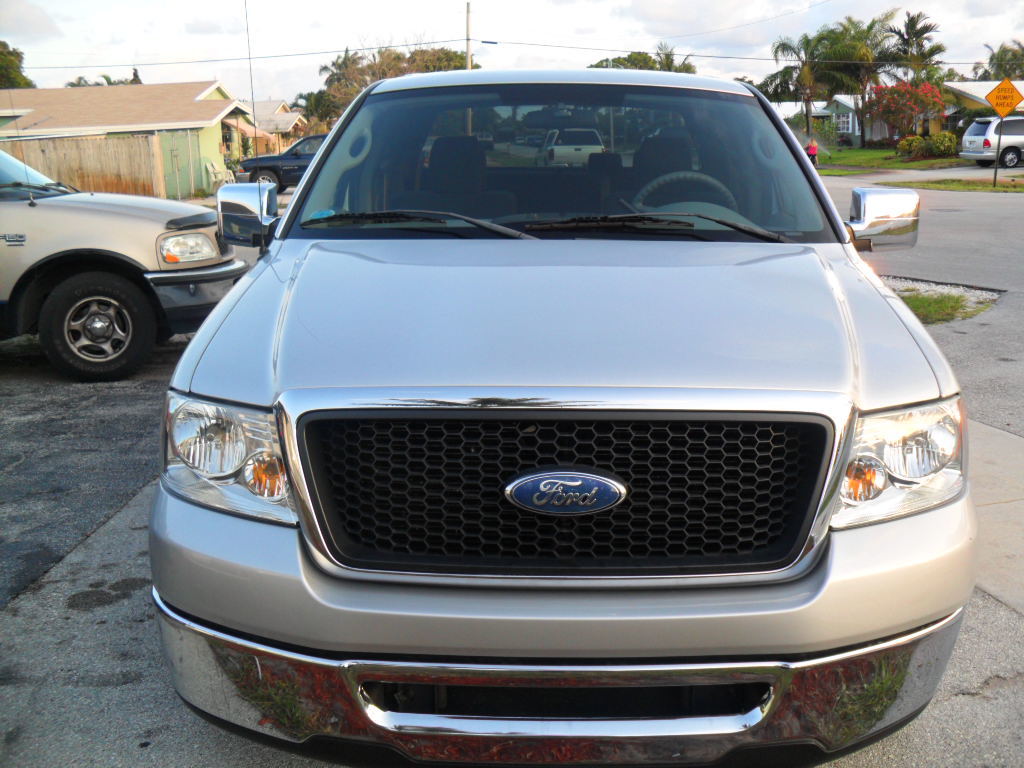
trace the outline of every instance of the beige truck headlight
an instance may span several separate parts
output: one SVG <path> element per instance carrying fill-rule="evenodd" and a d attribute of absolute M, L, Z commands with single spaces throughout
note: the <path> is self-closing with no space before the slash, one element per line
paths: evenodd
<path fill-rule="evenodd" d="M 170 264 L 175 264 L 213 259 L 221 256 L 216 246 L 207 235 L 200 233 L 189 233 L 166 237 L 160 243 L 158 248 L 163 262 Z"/>
<path fill-rule="evenodd" d="M 902 409 L 863 415 L 857 420 L 853 444 L 840 489 L 841 507 L 832 517 L 832 528 L 848 528 L 887 520 L 931 509 L 959 496 L 965 486 L 965 431 L 966 417 L 960 396 Z"/>
<path fill-rule="evenodd" d="M 173 392 L 168 394 L 164 421 L 165 443 L 164 481 L 169 489 L 186 498 L 216 509 L 283 523 L 296 523 L 290 499 L 290 490 L 275 419 L 272 413 L 188 397 Z"/>

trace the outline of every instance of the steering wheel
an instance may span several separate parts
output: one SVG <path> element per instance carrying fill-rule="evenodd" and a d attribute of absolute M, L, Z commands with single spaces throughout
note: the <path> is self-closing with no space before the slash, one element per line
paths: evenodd
<path fill-rule="evenodd" d="M 716 178 L 703 173 L 692 171 L 676 171 L 659 176 L 653 179 L 641 188 L 633 197 L 632 204 L 638 208 L 642 208 L 645 201 L 655 191 L 666 185 L 677 182 L 694 182 L 710 187 L 722 195 L 730 208 L 738 212 L 738 205 L 736 199 L 728 188 Z"/>

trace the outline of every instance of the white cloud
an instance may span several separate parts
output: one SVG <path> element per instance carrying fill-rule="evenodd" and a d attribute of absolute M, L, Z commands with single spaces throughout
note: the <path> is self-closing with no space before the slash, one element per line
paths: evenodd
<path fill-rule="evenodd" d="M 244 33 L 244 26 L 240 20 L 235 19 L 226 21 L 217 21 L 204 18 L 200 18 L 186 22 L 184 26 L 185 32 L 189 34 L 206 35 Z"/>
<path fill-rule="evenodd" d="M 62 36 L 61 32 L 49 14 L 41 7 L 27 0 L 4 0 L 0 5 L 0 27 L 6 40 L 15 39 L 25 42 L 34 42 Z"/>
<path fill-rule="evenodd" d="M 546 0 L 472 0 L 472 31 L 475 38 L 503 41 L 497 46 L 474 44 L 475 59 L 486 68 L 579 68 L 616 53 L 593 49 L 652 50 L 660 39 L 668 39 L 680 56 L 691 52 L 699 73 L 727 77 L 746 75 L 757 81 L 777 67 L 769 55 L 772 42 L 780 36 L 797 36 L 848 15 L 866 19 L 896 5 L 890 0 L 836 0 L 769 21 L 758 21 L 787 11 L 804 9 L 816 0 L 717 0 L 712 4 L 672 0 Z M 176 23 L 168 24 L 166 0 L 134 0 L 129 14 L 121 4 L 54 0 L 0 0 L 0 19 L 11 18 L 11 8 L 36 12 L 36 29 L 19 16 L 14 34 L 11 23 L 0 21 L 4 39 L 25 51 L 28 74 L 43 87 L 58 86 L 80 74 L 93 78 L 103 71 L 113 74 L 112 64 L 139 65 L 145 83 L 222 78 L 232 92 L 243 96 L 249 93 L 248 67 L 244 61 L 168 66 L 144 66 L 148 61 L 195 60 L 245 55 L 246 43 L 240 2 L 237 15 L 229 15 L 207 0 L 174 0 Z M 306 0 L 300 13 L 284 13 L 279 0 L 249 0 L 248 11 L 253 55 L 336 50 L 380 44 L 448 40 L 448 46 L 462 51 L 465 32 L 465 0 L 379 0 L 363 4 L 330 0 Z M 1020 3 L 1007 0 L 930 0 L 926 13 L 942 27 L 938 37 L 948 48 L 947 60 L 968 62 L 958 69 L 969 74 L 971 62 L 988 57 L 983 45 L 1024 37 Z M 318 67 L 332 57 L 328 54 L 253 61 L 256 96 L 290 98 L 296 93 L 321 87 Z M 50 19 L 58 19 L 64 39 L 30 37 L 57 27 Z M 33 65 L 75 65 L 71 70 L 32 70 Z M 512 45 L 512 41 L 577 47 L 581 49 Z M 68 39 L 110 43 L 68 45 Z M 709 57 L 754 57 L 765 61 Z M 745 23 L 736 29 L 714 31 Z"/>

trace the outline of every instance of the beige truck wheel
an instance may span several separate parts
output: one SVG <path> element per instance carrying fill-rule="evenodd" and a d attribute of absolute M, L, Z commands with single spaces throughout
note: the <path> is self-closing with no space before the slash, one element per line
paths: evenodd
<path fill-rule="evenodd" d="M 87 272 L 70 277 L 56 286 L 42 306 L 39 322 L 40 343 L 51 364 L 66 375 L 84 381 L 100 381 L 120 379 L 133 373 L 148 360 L 156 339 L 156 320 L 153 309 L 143 292 L 128 280 L 118 275 L 102 272 Z"/>

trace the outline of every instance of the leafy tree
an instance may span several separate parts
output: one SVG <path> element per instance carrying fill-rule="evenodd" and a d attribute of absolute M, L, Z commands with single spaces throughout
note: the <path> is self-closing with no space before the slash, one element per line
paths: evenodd
<path fill-rule="evenodd" d="M 95 81 L 91 81 L 83 76 L 79 76 L 73 81 L 68 81 L 64 87 L 78 87 L 101 86 L 136 84 L 142 83 L 138 76 L 137 70 L 133 70 L 133 77 L 129 78 L 115 79 L 107 74 L 101 74 L 99 79 Z"/>
<path fill-rule="evenodd" d="M 865 106 L 872 86 L 880 84 L 882 74 L 893 69 L 893 35 L 889 28 L 896 12 L 894 8 L 865 22 L 848 16 L 831 28 L 828 34 L 830 58 L 835 62 L 832 66 L 841 84 L 853 92 L 854 110 L 860 125 L 861 146 L 865 146 L 867 117 Z"/>
<path fill-rule="evenodd" d="M 23 73 L 23 53 L 19 49 L 13 48 L 6 42 L 0 40 L 0 88 L 35 88 L 34 82 Z"/>
<path fill-rule="evenodd" d="M 339 111 L 345 108 L 365 87 L 378 80 L 418 72 L 428 72 L 464 69 L 466 61 L 465 53 L 446 48 L 417 48 L 407 54 L 392 48 L 382 46 L 368 55 L 346 51 L 328 64 L 321 66 L 319 72 L 324 77 L 325 90 L 336 104 Z M 475 63 L 473 69 L 480 68 Z"/>
<path fill-rule="evenodd" d="M 410 72 L 431 72 L 461 70 L 466 69 L 466 55 L 464 51 L 459 51 L 442 47 L 440 48 L 418 48 L 411 51 L 407 58 L 407 65 Z M 479 64 L 474 62 L 473 69 L 481 68 Z"/>
<path fill-rule="evenodd" d="M 636 70 L 659 70 L 660 68 L 656 59 L 646 52 L 634 51 L 625 56 L 603 59 L 589 66 L 588 68 L 614 68 Z"/>
<path fill-rule="evenodd" d="M 296 96 L 290 106 L 295 109 L 301 109 L 308 122 L 326 125 L 341 114 L 341 107 L 334 98 L 326 91 L 322 89 L 317 91 L 301 93 Z"/>
<path fill-rule="evenodd" d="M 812 101 L 833 95 L 838 79 L 833 66 L 829 61 L 833 40 L 831 30 L 825 26 L 812 35 L 803 34 L 795 40 L 787 37 L 780 37 L 772 46 L 771 53 L 777 63 L 785 58 L 794 61 L 766 77 L 757 87 L 772 101 L 798 100 L 804 103 L 806 133 L 810 136 L 812 129 Z"/>
<path fill-rule="evenodd" d="M 934 41 L 934 35 L 939 29 L 938 24 L 930 21 L 925 13 L 921 12 L 913 14 L 907 11 L 902 26 L 887 25 L 886 30 L 894 37 L 890 50 L 903 79 L 916 84 L 926 81 L 929 70 L 935 69 L 940 63 L 939 57 L 947 50 L 943 44 Z"/>
<path fill-rule="evenodd" d="M 1018 38 L 1009 43 L 1001 43 L 998 49 L 994 49 L 989 45 L 984 45 L 989 51 L 989 56 L 986 63 L 976 62 L 972 70 L 975 79 L 984 80 L 1000 80 L 1004 78 L 1017 79 L 1024 79 L 1024 44 Z"/>
<path fill-rule="evenodd" d="M 917 85 L 903 81 L 891 86 L 879 85 L 872 89 L 866 107 L 866 113 L 882 120 L 897 129 L 901 135 L 913 134 L 915 125 L 919 119 L 928 118 L 944 108 L 944 101 L 940 90 L 930 82 Z"/>
<path fill-rule="evenodd" d="M 634 51 L 624 56 L 603 59 L 588 66 L 588 68 L 613 68 L 635 70 L 649 70 L 686 73 L 693 74 L 697 72 L 689 56 L 684 57 L 682 61 L 677 61 L 677 55 L 673 47 L 665 41 L 658 43 L 655 55 L 640 51 Z"/>

